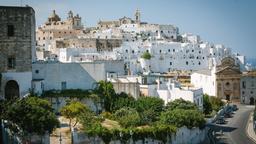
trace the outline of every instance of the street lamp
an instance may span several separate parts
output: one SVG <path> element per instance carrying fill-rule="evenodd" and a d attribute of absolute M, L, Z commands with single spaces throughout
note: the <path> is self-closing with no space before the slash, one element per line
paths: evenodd
<path fill-rule="evenodd" d="M 59 139 L 60 144 L 61 144 L 62 141 L 62 137 L 60 132 Z"/>
<path fill-rule="evenodd" d="M 134 132 L 131 130 L 129 132 L 131 136 L 131 138 L 132 144 L 134 144 L 133 137 Z"/>
<path fill-rule="evenodd" d="M 123 133 L 120 131 L 119 135 L 121 139 L 120 140 L 121 144 L 122 144 L 122 141 Z"/>

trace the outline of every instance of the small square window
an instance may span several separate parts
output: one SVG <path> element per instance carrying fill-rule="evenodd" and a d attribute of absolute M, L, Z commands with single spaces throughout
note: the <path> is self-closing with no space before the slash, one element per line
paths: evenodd
<path fill-rule="evenodd" d="M 61 89 L 64 90 L 67 88 L 67 84 L 64 80 L 62 83 L 61 81 Z"/>
<path fill-rule="evenodd" d="M 8 69 L 15 69 L 16 63 L 15 58 L 14 57 L 10 57 L 9 59 L 8 57 Z"/>
<path fill-rule="evenodd" d="M 7 25 L 7 35 L 10 37 L 14 36 L 14 25 Z"/>

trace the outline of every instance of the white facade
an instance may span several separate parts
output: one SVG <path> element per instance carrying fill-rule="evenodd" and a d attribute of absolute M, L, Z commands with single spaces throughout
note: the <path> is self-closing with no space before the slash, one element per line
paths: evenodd
<path fill-rule="evenodd" d="M 4 90 L 3 91 L 4 94 L 5 92 L 5 88 L 6 84 L 10 81 L 14 81 L 17 82 L 18 86 L 19 94 L 20 97 L 23 97 L 28 95 L 31 89 L 32 77 L 32 72 L 6 72 L 2 73 L 2 78 L 1 87 L 0 89 Z"/>
<path fill-rule="evenodd" d="M 172 25 L 167 25 L 151 24 L 142 24 L 144 25 L 140 25 L 140 30 L 141 34 L 144 34 L 153 39 L 161 39 L 176 40 L 179 32 L 178 28 Z"/>
<path fill-rule="evenodd" d="M 118 75 L 122 75 L 124 74 L 123 65 L 124 65 L 122 61 L 93 61 L 95 62 L 75 63 L 64 63 L 54 62 L 46 63 L 48 62 L 42 63 L 35 63 L 32 65 L 33 73 L 33 77 L 34 81 L 39 80 L 43 80 L 43 90 L 49 90 L 53 89 L 57 90 L 70 89 L 92 89 L 97 85 L 95 85 L 98 81 L 107 79 L 107 74 L 108 72 L 117 73 Z M 33 86 L 37 85 L 37 88 L 40 87 L 38 83 Z M 37 89 L 37 90 L 40 94 L 40 90 Z"/>
<path fill-rule="evenodd" d="M 137 99 L 140 95 L 140 87 L 139 87 L 140 85 L 137 78 L 135 77 L 124 76 L 120 77 L 116 76 L 116 77 L 110 74 L 108 78 L 108 82 L 109 81 L 112 83 L 116 93 L 120 93 L 123 92 L 127 94 L 132 96 Z"/>
<path fill-rule="evenodd" d="M 202 88 L 204 94 L 208 94 L 210 96 L 216 96 L 216 77 L 214 68 L 213 70 L 212 70 L 207 69 L 203 70 L 200 70 L 193 73 L 192 72 L 191 79 L 191 83 L 196 87 Z"/>
<path fill-rule="evenodd" d="M 59 61 L 62 62 L 75 62 L 71 60 L 75 59 L 74 58 L 74 57 L 78 57 L 79 55 L 83 55 L 85 53 L 97 53 L 97 49 L 95 48 L 60 48 L 59 51 Z"/>
<path fill-rule="evenodd" d="M 190 33 L 186 33 L 182 35 L 182 38 L 184 42 L 195 43 L 193 44 L 200 43 L 201 40 L 199 35 L 194 35 Z"/>
<path fill-rule="evenodd" d="M 140 33 L 139 25 L 134 23 L 135 24 L 123 24 L 118 28 L 120 29 L 124 32 L 135 33 Z"/>
<path fill-rule="evenodd" d="M 201 88 L 182 87 L 180 85 L 178 82 L 169 80 L 167 83 L 163 84 L 158 84 L 157 92 L 159 97 L 165 101 L 165 105 L 166 104 L 169 102 L 173 101 L 177 99 L 182 99 L 188 101 L 189 101 L 196 104 L 202 111 L 203 107 L 203 92 Z"/>
<path fill-rule="evenodd" d="M 160 41 L 144 41 L 146 42 L 138 41 L 134 42 L 124 42 L 122 46 L 113 50 L 117 58 L 124 60 L 126 64 L 129 71 L 133 74 L 144 72 L 157 72 L 162 73 L 176 70 L 197 71 L 195 70 L 207 69 L 212 66 L 212 63 L 220 63 L 221 59 L 227 56 L 233 56 L 230 49 L 225 47 L 222 45 L 212 45 L 208 43 L 199 44 L 185 43 L 174 42 Z M 151 56 L 151 59 L 147 60 L 140 59 L 144 52 L 149 52 Z M 241 60 L 237 59 L 238 63 Z"/>
<path fill-rule="evenodd" d="M 95 48 L 60 48 L 59 51 L 59 61 L 65 63 L 70 63 L 74 62 L 76 63 L 87 62 L 91 62 L 99 60 L 108 60 L 112 61 L 113 60 L 117 60 L 117 56 L 112 52 L 105 51 L 101 52 L 97 52 L 97 49 Z"/>

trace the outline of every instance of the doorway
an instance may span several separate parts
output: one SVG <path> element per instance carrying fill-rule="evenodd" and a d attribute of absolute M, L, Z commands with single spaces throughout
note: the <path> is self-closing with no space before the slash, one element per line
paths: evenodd
<path fill-rule="evenodd" d="M 254 105 L 255 101 L 253 97 L 251 97 L 250 100 L 250 105 Z"/>
<path fill-rule="evenodd" d="M 5 99 L 10 100 L 14 99 L 19 98 L 19 86 L 17 82 L 13 80 L 11 80 L 7 82 L 5 88 Z"/>
<path fill-rule="evenodd" d="M 228 94 L 226 94 L 226 100 L 229 101 L 230 101 L 230 95 Z"/>

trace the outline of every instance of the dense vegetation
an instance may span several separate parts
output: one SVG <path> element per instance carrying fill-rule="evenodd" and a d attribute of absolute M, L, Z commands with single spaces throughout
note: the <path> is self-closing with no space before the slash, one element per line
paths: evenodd
<path fill-rule="evenodd" d="M 69 103 L 66 106 L 62 107 L 61 112 L 62 115 L 68 119 L 69 119 L 69 125 L 71 130 L 71 126 L 73 122 L 73 127 L 75 127 L 78 122 L 78 120 L 81 115 L 91 113 L 91 110 L 85 105 L 77 101 L 73 101 Z"/>
<path fill-rule="evenodd" d="M 203 94 L 203 100 L 204 114 L 207 115 L 212 115 L 219 111 L 224 105 L 224 103 L 220 98 L 212 96 L 208 96 L 206 93 L 204 96 Z"/>
<path fill-rule="evenodd" d="M 51 106 L 48 101 L 35 97 L 29 96 L 29 97 L 18 100 L 8 101 L 2 101 L 1 104 L 1 110 L 5 111 L 1 113 L 1 119 L 7 120 L 5 126 L 7 127 L 13 132 L 17 135 L 19 135 L 24 138 L 29 137 L 31 133 L 32 134 L 38 134 L 40 135 L 45 134 L 46 130 L 47 131 L 51 133 L 55 128 L 59 126 L 59 122 L 52 109 Z"/>
<path fill-rule="evenodd" d="M 43 94 L 43 98 L 60 97 L 68 97 L 70 101 L 61 110 L 61 115 L 69 119 L 70 128 L 76 126 L 77 122 L 81 124 L 85 133 L 92 136 L 99 136 L 107 143 L 112 140 L 118 139 L 127 140 L 131 138 L 134 140 L 142 139 L 146 137 L 150 137 L 156 139 L 166 142 L 168 135 L 175 132 L 177 128 L 184 126 L 189 128 L 198 127 L 202 127 L 205 123 L 203 115 L 201 111 L 199 111 L 196 105 L 190 102 L 181 99 L 170 102 L 165 106 L 162 99 L 154 97 L 141 97 L 136 99 L 124 93 L 116 94 L 112 84 L 110 82 L 100 81 L 94 90 L 86 91 L 80 90 L 48 91 Z M 0 117 L 7 119 L 12 125 L 14 123 L 28 133 L 37 133 L 41 134 L 47 131 L 51 132 L 54 128 L 58 126 L 58 121 L 53 113 L 50 104 L 45 100 L 34 97 L 29 97 L 10 104 L 6 107 L 4 103 L 0 101 L 1 105 Z M 83 98 L 88 98 L 93 100 L 96 104 L 100 103 L 103 109 L 102 113 L 96 113 L 90 110 L 88 106 L 87 106 L 79 101 Z M 103 123 L 113 123 L 107 128 Z M 216 100 L 213 100 L 213 104 L 217 105 L 220 103 Z M 3 108 L 7 111 L 3 115 Z"/>

